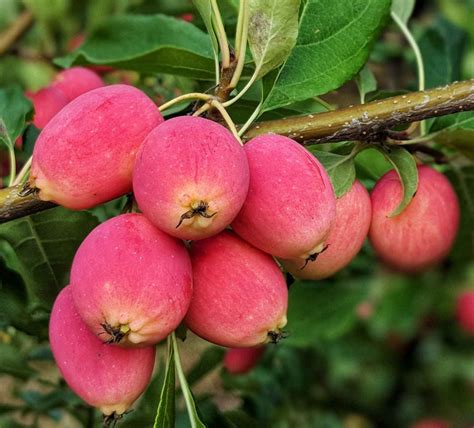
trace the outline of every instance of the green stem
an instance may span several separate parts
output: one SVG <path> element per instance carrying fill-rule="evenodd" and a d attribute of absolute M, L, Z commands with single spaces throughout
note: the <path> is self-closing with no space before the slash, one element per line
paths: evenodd
<path fill-rule="evenodd" d="M 425 90 L 425 73 L 423 59 L 418 45 L 412 34 L 405 23 L 392 11 L 391 16 L 394 21 L 400 29 L 406 38 L 415 55 L 417 66 L 419 88 L 420 92 Z M 420 125 L 420 130 L 422 136 L 426 133 L 426 124 L 423 120 Z"/>
<path fill-rule="evenodd" d="M 174 358 L 176 370 L 181 387 L 182 392 L 184 397 L 191 425 L 192 428 L 198 428 L 194 418 L 190 416 L 193 414 L 197 414 L 197 410 L 186 379 L 181 363 L 180 357 L 179 350 L 176 338 L 174 331 L 171 335 L 171 340 L 174 352 Z"/>
<path fill-rule="evenodd" d="M 12 186 L 15 180 L 16 172 L 16 159 L 14 150 L 14 146 L 15 145 L 12 144 L 8 145 L 9 162 L 10 174 L 9 172 L 8 186 Z"/>
<path fill-rule="evenodd" d="M 248 32 L 249 22 L 249 15 L 248 0 L 241 0 L 240 5 L 239 15 L 238 30 L 239 32 L 239 23 L 240 25 L 240 34 L 237 34 L 236 43 L 236 50 L 237 64 L 229 86 L 231 88 L 235 88 L 239 81 L 244 67 L 247 43 Z"/>
<path fill-rule="evenodd" d="M 212 13 L 212 20 L 214 24 L 221 52 L 222 68 L 227 69 L 230 64 L 230 54 L 229 47 L 225 30 L 220 12 L 216 0 L 211 0 Z"/>
<path fill-rule="evenodd" d="M 32 157 L 31 155 L 20 171 L 18 175 L 15 179 L 12 184 L 14 186 L 22 183 L 29 173 L 32 161 Z"/>
<path fill-rule="evenodd" d="M 174 105 L 181 102 L 189 100 L 198 99 L 205 100 L 203 101 L 208 101 L 214 98 L 212 95 L 201 93 L 189 93 L 177 97 L 165 103 L 159 107 L 160 112 L 162 112 Z"/>
<path fill-rule="evenodd" d="M 254 72 L 250 79 L 247 83 L 237 95 L 224 103 L 223 104 L 224 107 L 227 107 L 233 104 L 241 98 L 250 88 L 256 80 L 259 72 L 260 70 L 258 67 Z"/>
<path fill-rule="evenodd" d="M 241 137 L 253 123 L 260 113 L 261 108 L 263 104 L 263 99 L 257 106 L 253 113 L 245 123 L 239 130 L 239 136 Z"/>

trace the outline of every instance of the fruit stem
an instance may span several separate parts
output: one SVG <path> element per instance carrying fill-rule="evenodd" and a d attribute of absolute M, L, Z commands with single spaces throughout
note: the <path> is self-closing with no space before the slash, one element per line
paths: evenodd
<path fill-rule="evenodd" d="M 14 186 L 22 183 L 28 174 L 29 173 L 32 161 L 32 156 L 30 156 L 26 163 L 24 165 L 15 179 L 12 184 Z"/>
<path fill-rule="evenodd" d="M 237 59 L 237 65 L 228 88 L 235 88 L 240 79 L 243 69 L 245 62 L 245 57 L 247 45 L 247 41 L 249 22 L 249 17 L 248 0 L 241 0 L 240 4 L 237 28 L 236 37 L 236 48 L 235 55 Z"/>
<path fill-rule="evenodd" d="M 222 68 L 225 69 L 229 67 L 230 63 L 230 52 L 227 37 L 220 12 L 216 0 L 211 0 L 212 14 L 212 21 L 214 25 L 220 48 L 221 52 L 221 60 Z"/>
<path fill-rule="evenodd" d="M 214 107 L 219 111 L 227 125 L 229 129 L 233 134 L 242 146 L 243 144 L 238 133 L 235 125 L 233 121 L 223 105 L 219 102 L 217 100 L 213 99 L 210 103 L 210 105 Z"/>
<path fill-rule="evenodd" d="M 205 101 L 209 101 L 214 99 L 214 96 L 208 94 L 200 93 L 189 93 L 177 97 L 165 103 L 158 107 L 159 111 L 162 112 L 176 104 L 180 103 L 184 101 L 196 99 L 200 99 Z"/>

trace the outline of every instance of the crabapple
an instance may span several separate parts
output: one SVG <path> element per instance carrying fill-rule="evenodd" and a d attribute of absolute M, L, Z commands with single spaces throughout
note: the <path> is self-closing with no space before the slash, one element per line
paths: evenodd
<path fill-rule="evenodd" d="M 83 67 L 74 67 L 64 70 L 57 74 L 51 85 L 51 86 L 60 91 L 71 101 L 81 95 L 90 91 L 104 86 L 104 83 L 100 77 L 95 72 Z"/>
<path fill-rule="evenodd" d="M 248 164 L 244 151 L 234 136 L 223 126 L 207 119 L 196 117 L 183 116 L 168 120 L 150 133 L 146 139 L 139 153 L 133 174 L 133 190 L 140 209 L 157 227 L 169 234 L 182 239 L 196 240 L 214 235 L 228 226 L 238 213 L 247 195 L 249 178 Z"/>
<path fill-rule="evenodd" d="M 226 351 L 224 358 L 223 364 L 227 371 L 233 374 L 243 374 L 249 372 L 258 362 L 266 350 L 264 346 L 258 346 L 260 347 L 244 348 L 231 348 Z"/>
<path fill-rule="evenodd" d="M 459 324 L 465 331 L 471 335 L 474 335 L 474 290 L 463 291 L 457 298 L 456 307 L 456 314 Z"/>
<path fill-rule="evenodd" d="M 91 333 L 80 317 L 74 305 L 70 286 L 66 286 L 59 294 L 53 306 L 49 326 L 49 336 L 52 353 L 62 375 L 72 390 L 86 402 L 90 405 L 99 408 L 105 416 L 121 415 L 127 410 L 145 389 L 150 381 L 155 361 L 155 348 L 151 347 L 136 349 L 127 349 L 105 344 Z"/>
<path fill-rule="evenodd" d="M 42 129 L 69 101 L 67 97 L 59 90 L 53 87 L 45 87 L 36 92 L 30 92 L 28 91 L 24 94 L 32 101 L 34 108 L 34 114 L 33 123 L 37 128 Z"/>
<path fill-rule="evenodd" d="M 185 320 L 186 325 L 199 336 L 218 345 L 229 347 L 252 347 L 268 342 L 276 342 L 282 337 L 282 329 L 288 321 L 286 317 L 288 293 L 284 276 L 271 256 L 254 247 L 230 231 L 226 231 L 207 239 L 194 242 L 191 248 L 191 258 L 193 274 L 193 295 Z"/>
<path fill-rule="evenodd" d="M 349 264 L 361 249 L 370 227 L 371 215 L 371 205 L 369 193 L 357 179 L 350 190 L 336 201 L 336 217 L 325 242 L 328 247 L 314 260 L 304 261 L 300 259 L 281 260 L 283 267 L 295 277 L 303 279 L 323 279 L 329 277 Z"/>
<path fill-rule="evenodd" d="M 393 217 L 389 216 L 401 201 L 403 190 L 397 173 L 393 170 L 385 174 L 376 184 L 371 194 L 372 208 L 372 219 L 369 234 L 370 241 L 375 251 L 382 260 L 394 269 L 409 273 L 423 271 L 441 262 L 448 254 L 456 236 L 459 223 L 460 209 L 456 194 L 447 178 L 442 174 L 428 166 L 418 166 L 418 172 L 419 178 L 418 189 L 415 196 L 401 214 Z"/>
<path fill-rule="evenodd" d="M 333 189 L 328 175 L 319 161 L 304 148 L 294 141 L 284 136 L 267 134 L 255 138 L 243 146 L 248 159 L 250 172 L 250 183 L 247 197 L 240 212 L 233 222 L 232 227 L 238 235 L 258 248 L 275 256 L 283 258 L 300 258 L 302 262 L 322 250 L 335 216 L 335 198 Z"/>
<path fill-rule="evenodd" d="M 71 284 L 74 301 L 78 311 L 89 328 L 104 341 L 129 346 L 145 346 L 157 343 L 173 331 L 184 318 L 190 302 L 192 291 L 192 281 L 191 264 L 187 251 L 182 242 L 166 234 L 155 227 L 141 214 L 122 214 L 103 223 L 94 229 L 81 244 L 73 260 L 71 271 Z"/>
<path fill-rule="evenodd" d="M 164 120 L 155 105 L 144 93 L 129 85 L 112 85 L 88 92 L 68 104 L 48 123 L 40 134 L 35 144 L 30 179 L 30 185 L 38 190 L 39 199 L 52 201 L 71 209 L 86 209 L 127 193 L 132 190 L 132 171 L 137 152 L 148 133 Z"/>

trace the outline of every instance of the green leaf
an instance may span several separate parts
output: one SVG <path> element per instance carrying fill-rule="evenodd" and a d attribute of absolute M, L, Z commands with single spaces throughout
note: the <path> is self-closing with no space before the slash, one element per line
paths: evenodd
<path fill-rule="evenodd" d="M 310 148 L 311 153 L 322 163 L 330 178 L 337 198 L 342 196 L 351 189 L 353 183 L 356 177 L 355 170 L 354 156 L 352 153 L 345 155 L 322 151 L 315 148 Z"/>
<path fill-rule="evenodd" d="M 285 61 L 295 44 L 298 33 L 298 14 L 300 6 L 300 0 L 249 0 L 249 25 L 248 34 L 249 44 L 256 67 L 257 78 L 260 78 L 279 66 Z"/>
<path fill-rule="evenodd" d="M 166 369 L 160 396 L 154 424 L 153 428 L 175 428 L 175 372 L 174 353 L 174 349 L 171 343 L 170 339 L 168 339 L 168 353 Z"/>
<path fill-rule="evenodd" d="M 372 46 L 389 15 L 391 0 L 333 0 L 329 2 L 324 0 L 306 0 L 304 5 L 300 20 L 300 27 L 296 44 L 287 60 L 283 66 L 273 87 L 264 105 L 263 110 L 268 110 L 329 92 L 339 87 L 345 82 L 353 77 L 366 62 Z"/>
<path fill-rule="evenodd" d="M 380 150 L 384 155 L 388 161 L 392 164 L 400 178 L 403 191 L 403 197 L 397 208 L 389 215 L 392 217 L 399 215 L 406 207 L 410 202 L 415 194 L 418 186 L 418 172 L 416 162 L 412 155 L 404 148 L 400 147 L 392 146 L 389 148 Z"/>
<path fill-rule="evenodd" d="M 474 129 L 462 129 L 449 132 L 443 132 L 434 138 L 434 141 L 444 146 L 448 146 L 453 148 L 468 158 L 472 161 L 474 161 Z"/>
<path fill-rule="evenodd" d="M 0 89 L 0 141 L 7 145 L 9 147 L 13 147 L 15 141 L 22 133 L 28 115 L 32 109 L 32 103 L 24 96 L 21 88 L 17 86 L 14 86 Z"/>
<path fill-rule="evenodd" d="M 396 14 L 400 18 L 403 23 L 407 24 L 413 12 L 416 0 L 392 0 L 392 9 L 391 7 L 392 12 Z"/>
<path fill-rule="evenodd" d="M 462 66 L 467 40 L 467 34 L 456 26 L 448 21 L 443 19 L 438 19 L 434 24 L 426 29 L 418 41 L 419 47 L 422 54 L 425 71 L 426 87 L 430 88 L 444 85 L 460 79 L 462 76 Z"/>
<path fill-rule="evenodd" d="M 304 281 L 298 281 L 291 285 L 289 293 L 288 322 L 286 329 L 289 333 L 289 337 L 285 340 L 285 344 L 302 347 L 308 346 L 319 340 L 329 339 L 333 340 L 344 334 L 352 328 L 357 320 L 356 307 L 366 297 L 367 284 L 354 282 L 332 283 L 325 281 L 314 282 Z"/>
<path fill-rule="evenodd" d="M 97 219 L 88 212 L 73 212 L 59 207 L 54 209 L 35 214 L 0 225 L 0 239 L 6 240 L 16 253 L 17 261 L 17 269 L 26 286 L 29 310 L 34 311 L 39 309 L 48 310 L 59 290 L 68 284 L 68 274 L 73 257 L 79 245 L 91 230 L 98 225 Z"/>
<path fill-rule="evenodd" d="M 365 98 L 367 94 L 376 90 L 377 88 L 377 82 L 374 75 L 370 69 L 367 64 L 361 69 L 361 70 L 355 80 L 360 93 L 361 103 L 365 103 Z"/>
<path fill-rule="evenodd" d="M 163 15 L 123 15 L 109 18 L 93 33 L 79 49 L 64 57 L 54 60 L 59 66 L 68 67 L 74 64 L 105 64 L 120 68 L 147 73 L 161 72 L 190 77 L 197 79 L 214 79 L 214 61 L 212 44 L 209 36 L 190 23 Z"/>

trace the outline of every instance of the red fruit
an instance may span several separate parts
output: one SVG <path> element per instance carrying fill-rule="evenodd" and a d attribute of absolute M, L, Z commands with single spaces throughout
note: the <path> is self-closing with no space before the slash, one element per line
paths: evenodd
<path fill-rule="evenodd" d="M 285 279 L 272 257 L 247 243 L 230 231 L 225 231 L 213 237 L 193 243 L 191 254 L 193 274 L 193 296 L 185 321 L 188 327 L 199 336 L 211 342 L 228 347 L 252 347 L 271 341 L 277 341 L 281 336 L 281 330 L 286 324 L 286 317 L 288 294 Z"/>
<path fill-rule="evenodd" d="M 133 175 L 134 193 L 140 209 L 158 228 L 181 239 L 200 239 L 214 235 L 224 229 L 234 219 L 241 207 L 247 194 L 249 177 L 247 160 L 244 151 L 234 136 L 223 126 L 207 119 L 183 116 L 168 120 L 150 133 L 146 139 L 138 156 Z"/>
<path fill-rule="evenodd" d="M 394 170 L 388 172 L 378 181 L 371 194 L 372 206 L 372 220 L 369 234 L 369 238 L 376 252 L 382 260 L 395 269 L 406 272 L 416 272 L 425 270 L 441 262 L 448 254 L 456 236 L 459 222 L 459 204 L 455 193 L 450 183 L 444 175 L 427 166 L 418 166 L 419 182 L 417 193 L 402 213 L 394 217 L 389 217 L 402 199 L 402 187 L 398 176 Z"/>
<path fill-rule="evenodd" d="M 249 372 L 258 362 L 262 356 L 265 351 L 264 345 L 259 347 L 249 348 L 232 348 L 227 350 L 224 359 L 224 366 L 230 373 L 235 374 L 243 374 Z"/>
<path fill-rule="evenodd" d="M 184 317 L 190 302 L 192 291 L 192 277 L 190 260 L 183 243 L 158 230 L 142 214 L 123 214 L 101 224 L 88 235 L 79 248 L 73 260 L 71 271 L 71 285 L 75 304 L 82 318 L 92 331 L 104 341 L 118 343 L 128 346 L 144 346 L 154 344 L 163 339 L 177 327 Z"/>
<path fill-rule="evenodd" d="M 148 133 L 164 120 L 151 100 L 136 88 L 126 85 L 114 85 L 97 89 L 81 96 L 67 105 L 48 123 L 39 136 L 34 147 L 31 177 L 30 181 L 39 191 L 39 197 L 44 200 L 51 200 L 68 208 L 75 209 L 86 209 L 132 191 L 132 171 L 137 152 Z"/>
<path fill-rule="evenodd" d="M 232 224 L 236 233 L 256 247 L 275 256 L 283 258 L 301 258 L 303 265 L 307 258 L 323 249 L 331 226 L 335 216 L 335 197 L 329 177 L 319 161 L 300 145 L 287 137 L 267 134 L 253 139 L 243 147 L 248 157 L 250 173 L 250 182 L 248 194 L 242 209 Z"/>
<path fill-rule="evenodd" d="M 64 378 L 72 390 L 86 402 L 90 405 L 98 408 L 106 415 L 121 415 L 127 410 L 146 388 L 151 379 L 155 358 L 155 349 L 152 347 L 136 349 L 125 349 L 105 344 L 90 332 L 79 316 L 73 302 L 70 285 L 61 291 L 54 304 L 51 315 L 49 327 L 49 337 L 52 351 L 56 362 Z"/>
<path fill-rule="evenodd" d="M 449 428 L 452 426 L 447 422 L 442 420 L 436 419 L 423 419 L 410 426 L 412 427 L 410 428 Z"/>
<path fill-rule="evenodd" d="M 26 92 L 25 94 L 32 102 L 35 110 L 34 114 L 33 123 L 37 128 L 42 129 L 69 101 L 67 97 L 59 90 L 53 87 L 47 87 L 35 92 Z"/>
<path fill-rule="evenodd" d="M 457 299 L 456 310 L 456 315 L 459 323 L 462 328 L 469 334 L 474 336 L 474 290 L 470 290 L 464 292 L 459 295 Z"/>
<path fill-rule="evenodd" d="M 104 86 L 104 83 L 98 74 L 88 69 L 83 67 L 72 67 L 74 68 L 67 69 L 57 74 L 51 86 L 58 90 L 62 91 L 69 101 L 71 101 L 81 95 L 94 89 L 96 89 Z"/>
<path fill-rule="evenodd" d="M 283 267 L 295 277 L 303 279 L 323 279 L 329 277 L 349 264 L 361 249 L 369 230 L 371 218 L 371 204 L 370 197 L 366 189 L 359 181 L 355 181 L 350 191 L 345 194 L 340 198 L 336 200 L 336 216 L 326 241 L 327 248 L 317 256 L 316 260 L 306 262 L 300 259 L 282 260 Z"/>

